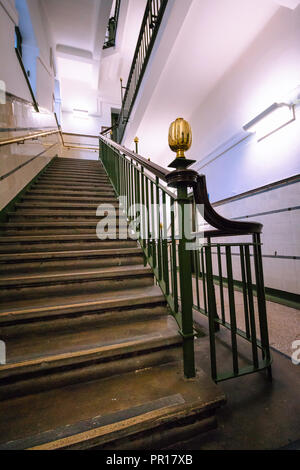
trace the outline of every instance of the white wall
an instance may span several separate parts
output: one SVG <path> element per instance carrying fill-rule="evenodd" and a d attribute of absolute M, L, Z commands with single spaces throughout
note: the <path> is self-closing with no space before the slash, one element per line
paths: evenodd
<path fill-rule="evenodd" d="M 27 0 L 29 10 L 32 24 L 34 29 L 38 50 L 38 55 L 36 67 L 37 98 L 39 105 L 53 112 L 54 75 L 54 72 L 50 64 L 50 49 L 53 45 L 48 23 L 47 18 L 42 8 L 39 0 Z"/>
<path fill-rule="evenodd" d="M 253 138 L 233 148 L 218 158 L 216 157 L 245 135 L 241 127 L 272 104 L 284 100 L 286 95 L 300 84 L 300 6 L 295 11 L 283 8 L 278 11 L 263 31 L 207 97 L 192 113 L 190 120 L 193 129 L 194 141 L 191 153 L 198 160 L 203 160 L 196 167 L 207 175 L 208 187 L 213 201 L 225 198 L 299 173 L 300 131 L 300 112 L 297 108 L 297 120 L 293 123 L 259 143 Z"/>
<path fill-rule="evenodd" d="M 2 1 L 0 3 L 0 59 L 1 63 L 0 76 L 0 80 L 4 81 L 6 85 L 6 91 L 27 100 L 31 99 L 30 94 L 17 58 L 14 47 L 15 43 L 15 27 L 18 22 L 18 16 L 16 11 L 9 2 Z"/>

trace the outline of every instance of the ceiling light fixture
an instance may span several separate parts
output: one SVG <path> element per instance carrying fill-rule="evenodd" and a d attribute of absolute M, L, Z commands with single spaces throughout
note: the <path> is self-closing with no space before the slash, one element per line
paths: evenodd
<path fill-rule="evenodd" d="M 275 103 L 268 108 L 248 123 L 243 128 L 246 132 L 256 133 L 258 141 L 259 142 L 274 133 L 292 122 L 296 120 L 295 108 L 295 104 L 279 103 Z"/>
<path fill-rule="evenodd" d="M 75 118 L 86 119 L 88 119 L 89 115 L 87 114 L 89 114 L 87 110 L 75 109 L 73 109 L 73 114 Z"/>

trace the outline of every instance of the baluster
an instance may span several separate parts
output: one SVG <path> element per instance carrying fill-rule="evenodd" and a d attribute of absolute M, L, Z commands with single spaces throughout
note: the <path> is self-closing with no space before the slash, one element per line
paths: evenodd
<path fill-rule="evenodd" d="M 247 291 L 248 295 L 249 313 L 250 321 L 251 339 L 252 353 L 254 368 L 258 368 L 259 364 L 258 359 L 257 344 L 256 333 L 256 329 L 254 309 L 253 294 L 252 280 L 251 269 L 250 252 L 249 245 L 245 245 L 245 253 L 246 275 Z"/>
<path fill-rule="evenodd" d="M 215 326 L 216 314 L 215 316 L 216 309 L 214 292 L 213 277 L 212 263 L 211 252 L 211 248 L 208 244 L 205 248 L 206 273 L 207 282 L 208 300 L 208 311 L 209 327 L 210 349 L 211 373 L 212 379 L 215 380 L 217 379 L 217 367 L 216 352 L 215 335 L 216 331 Z"/>
<path fill-rule="evenodd" d="M 175 313 L 177 313 L 179 309 L 178 300 L 178 285 L 177 262 L 177 248 L 176 239 L 175 220 L 175 216 L 174 212 L 175 208 L 174 204 L 175 204 L 174 200 L 172 201 L 171 212 L 171 229 L 172 251 L 172 267 L 173 279 L 172 292 L 174 300 L 174 309 Z"/>
<path fill-rule="evenodd" d="M 246 335 L 248 339 L 250 339 L 250 335 L 249 314 L 248 307 L 247 290 L 246 281 L 245 270 L 244 249 L 243 245 L 241 245 L 240 248 L 240 255 L 241 269 L 242 285 L 243 297 L 244 307 L 245 327 Z"/>
<path fill-rule="evenodd" d="M 233 371 L 236 376 L 239 371 L 238 361 L 237 340 L 236 335 L 237 331 L 236 318 L 235 303 L 234 292 L 233 277 L 232 268 L 231 247 L 226 245 L 226 262 L 227 268 L 228 290 L 229 303 L 230 317 L 230 323 L 231 339 L 232 349 Z"/>
<path fill-rule="evenodd" d="M 167 236 L 168 238 L 167 229 L 167 223 L 166 202 L 166 194 L 164 190 L 162 195 L 163 211 L 163 224 L 162 245 L 162 249 L 163 271 L 163 277 L 165 284 L 165 295 L 169 295 L 170 290 L 169 283 L 169 264 L 168 245 Z"/>

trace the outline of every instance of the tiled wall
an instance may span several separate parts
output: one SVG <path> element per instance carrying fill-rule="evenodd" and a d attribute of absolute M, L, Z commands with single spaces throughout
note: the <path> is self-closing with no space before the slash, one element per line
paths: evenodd
<path fill-rule="evenodd" d="M 265 284 L 267 287 L 297 294 L 300 294 L 300 243 L 300 179 L 292 184 L 286 184 L 276 188 L 219 205 L 215 208 L 217 212 L 227 218 L 259 222 L 263 224 L 262 247 Z M 234 256 L 233 261 L 236 279 L 240 280 L 241 278 L 238 256 Z M 236 237 L 240 241 L 249 241 L 249 237 Z M 225 264 L 225 259 L 223 259 L 224 269 L 226 273 Z M 217 272 L 217 264 L 215 259 L 215 268 Z M 230 241 L 237 241 L 232 238 Z M 227 243 L 229 239 L 224 240 Z"/>
<path fill-rule="evenodd" d="M 4 208 L 41 170 L 57 153 L 59 138 L 58 134 L 34 140 L 27 141 L 23 144 L 13 144 L 0 146 L 0 210 Z M 0 140 L 11 139 L 9 138 L 24 136 L 40 131 L 49 131 L 57 129 L 55 118 L 53 114 L 42 108 L 38 114 L 34 109 L 32 104 L 7 93 L 5 104 L 0 104 Z M 39 156 L 27 164 L 22 165 L 36 156 Z M 41 152 L 45 152 L 40 156 Z M 17 171 L 13 171 L 20 167 Z"/>

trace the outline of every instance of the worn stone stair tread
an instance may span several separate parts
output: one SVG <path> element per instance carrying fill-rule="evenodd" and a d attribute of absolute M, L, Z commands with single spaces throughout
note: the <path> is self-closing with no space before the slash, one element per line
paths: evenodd
<path fill-rule="evenodd" d="M 99 205 L 99 200 L 103 199 L 99 195 L 98 197 L 90 196 L 91 197 L 81 196 L 71 196 L 71 197 L 55 195 L 40 195 L 31 195 L 25 196 L 21 199 L 24 201 L 24 204 L 37 204 L 41 203 L 46 204 L 64 204 L 64 206 L 66 202 L 73 204 L 93 204 Z M 117 200 L 115 196 L 104 199 L 107 203 L 112 204 L 118 204 Z M 108 200 L 112 202 L 107 202 Z"/>
<path fill-rule="evenodd" d="M 97 225 L 101 218 L 95 219 L 97 218 L 86 221 L 81 221 L 76 219 L 73 221 L 46 221 L 24 222 L 7 222 L 0 225 L 0 229 L 2 227 L 21 228 L 40 227 L 77 227 L 75 226 L 82 227 L 93 227 L 94 231 L 95 231 Z"/>
<path fill-rule="evenodd" d="M 33 188 L 28 192 L 28 196 L 48 195 L 51 196 L 52 194 L 57 196 L 61 195 L 65 195 L 77 197 L 80 196 L 84 198 L 93 197 L 104 197 L 108 199 L 113 199 L 113 198 L 117 199 L 116 195 L 112 189 L 106 190 L 99 188 L 90 188 L 82 190 L 77 190 L 76 188 L 68 190 L 65 187 L 61 188 L 56 188 L 52 187 L 47 188 L 37 187 L 38 188 Z"/>
<path fill-rule="evenodd" d="M 82 354 L 89 356 L 88 357 L 101 354 L 107 355 L 107 351 L 111 349 L 114 355 L 117 350 L 121 353 L 121 349 L 133 343 L 133 341 L 138 349 L 140 342 L 147 342 L 148 344 L 153 340 L 164 339 L 167 344 L 176 344 L 176 337 L 178 334 L 178 327 L 173 317 L 166 315 L 160 317 L 146 318 L 142 321 L 138 321 L 134 319 L 126 322 L 126 328 L 123 323 L 98 325 L 93 325 L 87 328 L 35 333 L 29 337 L 28 335 L 9 338 L 6 341 L 7 352 L 6 365 L 0 367 L 0 387 L 1 385 L 1 378 L 6 375 L 7 371 L 14 370 L 11 366 L 15 365 L 17 371 L 22 370 L 23 366 L 41 364 L 41 367 L 45 368 L 45 359 L 50 363 L 64 361 L 74 356 L 82 358 Z M 181 342 L 180 337 L 177 337 L 177 343 Z M 119 346 L 120 349 L 115 349 Z"/>
<path fill-rule="evenodd" d="M 46 188 L 44 187 L 54 188 L 63 187 L 61 188 L 67 187 L 76 188 L 76 190 L 82 190 L 91 188 L 91 190 L 103 189 L 112 191 L 111 183 L 107 182 L 101 182 L 103 181 L 97 182 L 81 182 L 83 183 L 67 182 L 61 179 L 61 181 L 57 179 L 56 180 L 46 181 L 39 181 L 35 184 L 34 188 Z"/>
<path fill-rule="evenodd" d="M 29 375 L 31 380 L 33 375 L 41 377 L 47 380 L 47 375 L 54 374 L 64 373 L 67 368 L 75 369 L 91 366 L 96 363 L 101 363 L 116 360 L 121 361 L 122 357 L 136 356 L 143 353 L 166 349 L 171 347 L 176 348 L 180 346 L 182 342 L 181 336 L 175 331 L 165 332 L 139 336 L 122 340 L 112 343 L 106 343 L 102 345 L 93 344 L 84 348 L 74 348 L 72 352 L 59 353 L 57 350 L 55 355 L 45 354 L 33 359 L 26 359 L 21 362 L 13 362 L 0 366 L 0 395 L 2 400 L 3 398 L 1 387 L 5 387 L 12 382 L 24 382 Z"/>
<path fill-rule="evenodd" d="M 90 310 L 94 311 L 117 308 L 123 308 L 147 304 L 161 303 L 164 302 L 164 297 L 159 287 L 154 286 L 145 286 L 141 288 L 114 291 L 113 297 L 111 292 L 107 292 L 83 294 L 81 293 L 65 296 L 60 298 L 54 297 L 49 297 L 41 299 L 15 300 L 11 302 L 8 301 L 0 303 L 0 325 L 5 324 L 13 320 L 17 317 L 21 320 L 25 320 L 31 318 L 36 319 L 40 317 L 49 316 L 56 316 L 60 313 L 63 315 L 70 311 L 71 313 L 74 309 L 86 312 Z"/>
<path fill-rule="evenodd" d="M 91 171 L 83 170 L 78 171 L 64 170 L 50 170 L 50 169 L 45 172 L 46 177 L 64 177 L 62 178 L 68 177 L 71 179 L 76 179 L 76 180 L 81 177 L 87 178 L 91 177 L 104 178 L 102 179 L 108 178 L 107 174 L 105 172 L 92 170 Z"/>
<path fill-rule="evenodd" d="M 75 238 L 75 234 L 73 239 L 72 235 L 48 235 L 45 239 L 43 234 L 33 236 L 23 235 L 22 237 L 18 236 L 12 236 L 4 238 L 0 237 L 0 253 L 4 254 L 21 253 L 27 253 L 46 252 L 51 251 L 55 252 L 66 251 L 82 251 L 94 249 L 97 250 L 123 248 L 132 248 L 136 247 L 136 242 L 130 239 L 118 240 L 100 240 L 93 234 L 81 234 L 81 238 Z"/>
<path fill-rule="evenodd" d="M 92 250 L 72 251 L 46 252 L 24 253 L 0 254 L 0 263 L 7 262 L 14 262 L 22 260 L 37 260 L 55 258 L 75 258 L 99 256 L 107 257 L 109 256 L 128 255 L 141 254 L 142 252 L 141 248 L 128 248 L 112 249 Z"/>
<path fill-rule="evenodd" d="M 36 182 L 36 187 L 40 187 L 45 185 L 50 186 L 62 186 L 71 187 L 75 186 L 76 188 L 80 187 L 89 187 L 89 186 L 93 187 L 106 188 L 111 190 L 111 185 L 108 180 L 104 179 L 87 179 L 81 178 L 78 180 L 71 180 L 67 178 L 54 178 L 56 177 L 50 178 L 45 176 Z"/>
<path fill-rule="evenodd" d="M 83 240 L 91 240 L 98 241 L 102 243 L 110 242 L 119 242 L 119 240 L 99 240 L 95 233 L 93 234 L 69 234 L 49 235 L 28 235 L 24 236 L 19 235 L 19 236 L 0 237 L 0 243 L 6 244 L 13 242 L 29 241 L 36 242 L 63 240 L 67 240 L 71 241 L 76 240 L 80 241 Z M 132 243 L 132 239 L 127 239 L 130 240 Z M 133 241 L 135 244 L 137 242 Z"/>
<path fill-rule="evenodd" d="M 29 210 L 41 210 L 45 208 L 49 211 L 50 210 L 63 209 L 67 210 L 86 209 L 97 209 L 99 206 L 99 202 L 95 203 L 86 203 L 82 202 L 74 203 L 76 202 L 70 203 L 71 202 L 66 203 L 49 201 L 40 201 L 34 202 L 36 201 L 29 202 L 27 201 L 16 204 L 16 208 L 24 210 L 24 209 Z M 105 207 L 110 208 L 112 204 L 102 204 L 105 209 Z M 117 203 L 114 204 L 117 210 L 119 207 Z"/>
<path fill-rule="evenodd" d="M 54 173 L 52 174 L 47 172 L 37 180 L 37 184 L 45 180 L 58 181 L 62 181 L 60 180 L 66 181 L 75 185 L 79 183 L 89 182 L 94 181 L 98 183 L 104 182 L 106 184 L 110 184 L 109 180 L 107 175 L 104 175 L 92 173 L 89 175 L 85 174 L 80 171 L 80 175 L 74 176 L 67 171 L 66 174 L 60 173 Z"/>
<path fill-rule="evenodd" d="M 181 419 L 192 415 L 199 421 L 210 415 L 226 401 L 224 395 L 216 385 L 199 369 L 196 380 L 186 381 L 182 376 L 180 363 L 170 363 L 142 370 L 138 374 L 134 371 L 120 375 L 84 383 L 80 383 L 19 398 L 7 400 L 0 403 L 0 448 L 18 450 L 35 447 L 45 449 L 81 448 L 85 449 L 107 445 L 130 435 L 133 442 L 135 436 L 152 429 L 152 434 L 159 430 L 161 443 L 164 428 L 177 425 Z"/>
<path fill-rule="evenodd" d="M 54 217 L 65 216 L 72 217 L 70 216 L 77 217 L 81 217 L 83 218 L 88 217 L 92 217 L 97 218 L 96 210 L 88 211 L 90 210 L 80 211 L 70 211 L 66 208 L 65 210 L 56 210 L 55 212 L 44 209 L 36 210 L 38 209 L 32 210 L 24 210 L 20 211 L 20 210 L 13 212 L 9 212 L 8 215 L 10 217 L 14 217 L 45 216 L 45 217 L 49 216 Z M 127 219 L 124 213 L 123 218 Z M 106 215 L 109 216 L 110 214 Z"/>
<path fill-rule="evenodd" d="M 122 276 L 136 276 L 148 274 L 152 272 L 150 268 L 140 265 L 134 266 L 127 266 L 109 267 L 98 269 L 89 270 L 85 269 L 78 269 L 75 271 L 67 271 L 62 273 L 61 271 L 55 272 L 51 272 L 51 274 L 46 274 L 40 273 L 36 275 L 20 273 L 22 274 L 15 274 L 11 276 L 0 275 L 0 285 L 15 285 L 36 284 L 43 282 L 57 282 L 71 280 L 83 280 L 89 278 L 110 278 Z"/>

